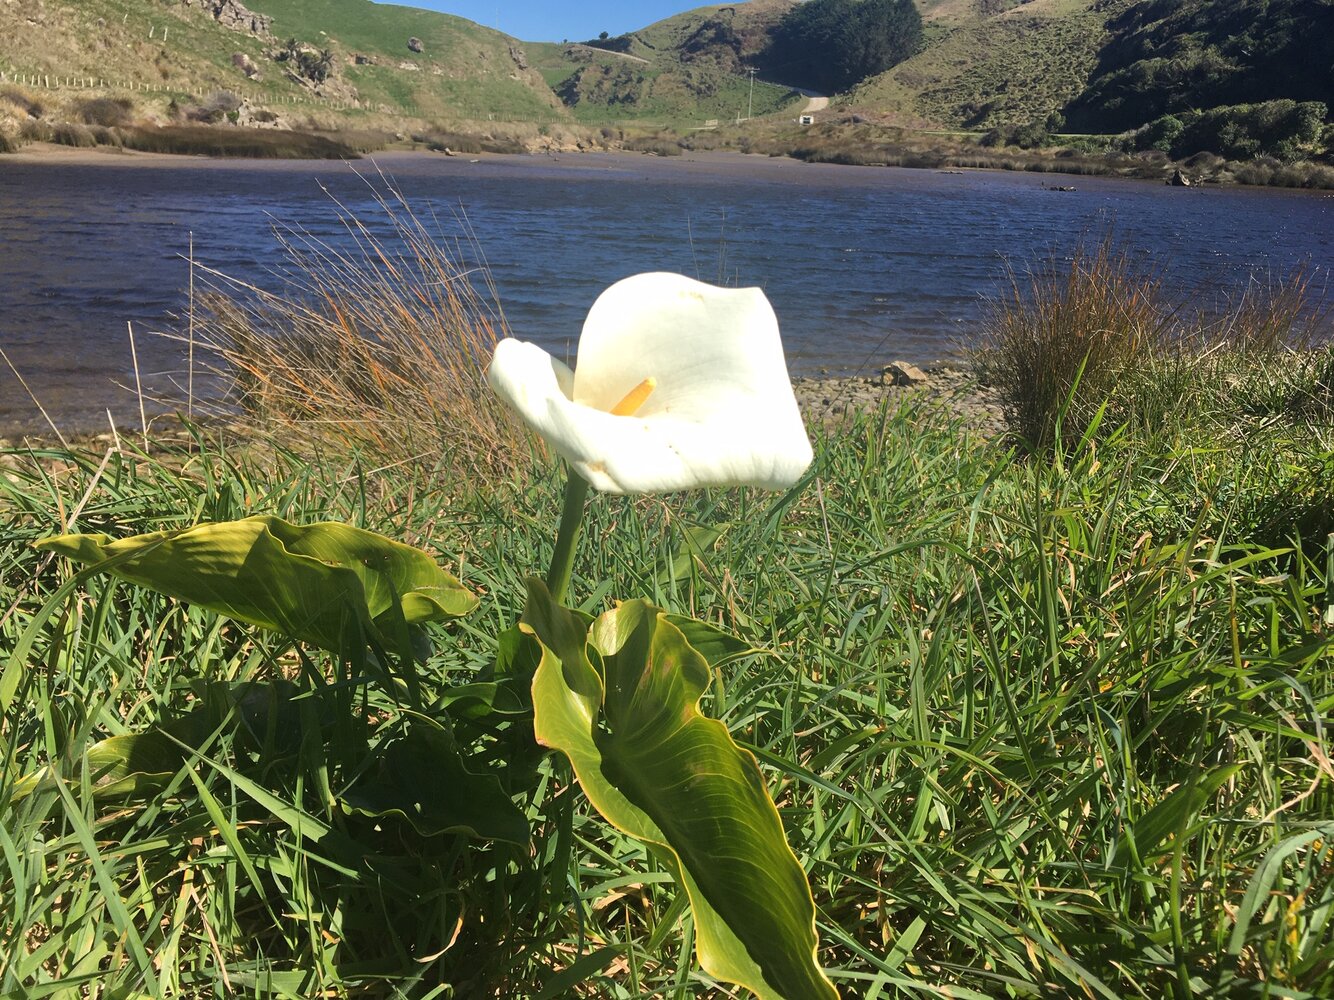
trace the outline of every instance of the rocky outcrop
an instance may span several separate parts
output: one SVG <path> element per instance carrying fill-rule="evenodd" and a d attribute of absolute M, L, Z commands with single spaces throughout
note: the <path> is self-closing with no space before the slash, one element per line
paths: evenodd
<path fill-rule="evenodd" d="M 261 128 L 284 129 L 288 127 L 278 114 L 269 110 L 261 108 L 256 108 L 247 101 L 242 101 L 237 110 L 235 124 L 242 127 Z"/>
<path fill-rule="evenodd" d="M 882 368 L 880 375 L 880 384 L 884 386 L 906 386 L 927 381 L 929 376 L 919 368 L 905 361 L 896 361 Z"/>
<path fill-rule="evenodd" d="M 204 10 L 220 24 L 233 30 L 244 31 L 254 35 L 267 37 L 271 35 L 272 18 L 249 10 L 238 0 L 181 0 L 184 5 Z"/>
<path fill-rule="evenodd" d="M 232 64 L 244 74 L 247 78 L 258 81 L 261 77 L 258 65 L 250 58 L 248 54 L 241 52 L 235 52 L 231 58 Z"/>

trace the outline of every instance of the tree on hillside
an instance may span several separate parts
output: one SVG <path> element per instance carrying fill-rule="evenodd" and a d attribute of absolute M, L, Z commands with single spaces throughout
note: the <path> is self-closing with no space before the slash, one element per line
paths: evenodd
<path fill-rule="evenodd" d="M 869 76 L 878 74 L 917 52 L 922 42 L 922 20 L 913 0 L 809 0 L 793 8 L 780 22 L 759 61 L 766 75 L 778 80 L 827 92 L 844 91 Z"/>

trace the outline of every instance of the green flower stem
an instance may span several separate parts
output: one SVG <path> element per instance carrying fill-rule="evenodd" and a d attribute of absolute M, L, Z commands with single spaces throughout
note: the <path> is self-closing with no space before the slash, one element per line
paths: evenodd
<path fill-rule="evenodd" d="M 583 519 L 583 510 L 589 487 L 588 482 L 567 466 L 568 475 L 558 536 L 550 567 L 546 577 L 546 584 L 554 601 L 559 604 L 563 599 L 570 580 L 576 547 Z"/>

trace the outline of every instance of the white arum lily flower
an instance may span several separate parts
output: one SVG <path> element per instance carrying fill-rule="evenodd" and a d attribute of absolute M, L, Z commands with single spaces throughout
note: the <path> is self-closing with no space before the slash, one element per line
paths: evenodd
<path fill-rule="evenodd" d="M 774 312 L 761 289 L 723 289 L 670 273 L 645 273 L 619 281 L 601 293 L 584 322 L 574 372 L 536 345 L 508 338 L 498 343 L 487 375 L 492 388 L 594 488 L 609 493 L 669 492 L 704 486 L 753 485 L 777 490 L 792 485 L 811 463 L 812 451 L 790 382 Z"/>

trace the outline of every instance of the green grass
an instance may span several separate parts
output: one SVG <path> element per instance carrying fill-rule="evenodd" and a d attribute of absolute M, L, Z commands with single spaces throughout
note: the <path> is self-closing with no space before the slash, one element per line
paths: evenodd
<path fill-rule="evenodd" d="M 570 598 L 592 612 L 634 595 L 726 625 L 773 652 L 724 669 L 707 706 L 759 754 L 795 850 L 811 874 L 825 961 L 846 996 L 1324 997 L 1334 993 L 1334 782 L 1326 733 L 1334 707 L 1325 555 L 1334 483 L 1308 477 L 1301 505 L 1284 483 L 1331 455 L 1328 429 L 1270 421 L 1244 435 L 1117 433 L 1025 461 L 912 403 L 820 437 L 808 480 L 784 496 L 738 490 L 591 502 Z M 215 617 L 98 577 L 72 583 L 71 568 L 29 546 L 57 530 L 138 531 L 269 511 L 299 521 L 337 517 L 427 546 L 483 598 L 473 617 L 437 631 L 423 678 L 427 700 L 491 660 L 495 633 L 518 617 L 525 574 L 545 569 L 560 497 L 560 477 L 543 463 L 525 480 L 442 490 L 440 472 L 410 464 L 382 471 L 374 459 L 233 447 L 201 433 L 198 446 L 161 455 L 10 453 L 0 476 L 0 649 L 21 654 L 1 671 L 14 696 L 0 730 L 0 994 L 59 995 L 94 981 L 107 993 L 274 996 L 724 996 L 694 970 L 675 887 L 651 858 L 565 799 L 566 768 L 547 758 L 538 763 L 539 793 L 522 801 L 536 829 L 532 855 L 417 834 L 406 824 L 347 815 L 329 803 L 356 774 L 357 748 L 392 727 L 401 710 L 372 677 L 331 685 L 337 668 Z M 161 727 L 192 748 L 132 795 L 105 794 L 84 755 L 97 739 Z M 519 732 L 481 730 L 459 719 L 460 739 L 513 762 L 532 749 Z M 63 780 L 27 781 L 53 766 Z"/>
<path fill-rule="evenodd" d="M 491 47 L 499 37 L 497 33 L 465 19 L 444 13 L 400 5 L 373 3 L 369 0 L 256 0 L 251 9 L 274 17 L 273 35 L 284 39 L 292 35 L 313 44 L 317 38 L 307 36 L 321 29 L 351 49 L 401 54 L 404 59 L 416 57 L 406 48 L 409 37 L 420 37 L 427 47 L 424 56 L 438 56 L 438 50 L 469 45 Z"/>

